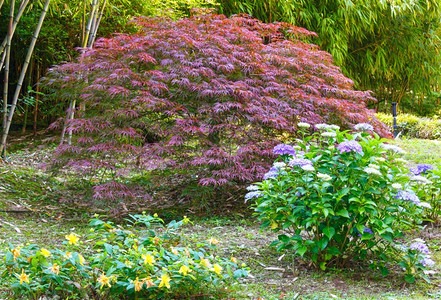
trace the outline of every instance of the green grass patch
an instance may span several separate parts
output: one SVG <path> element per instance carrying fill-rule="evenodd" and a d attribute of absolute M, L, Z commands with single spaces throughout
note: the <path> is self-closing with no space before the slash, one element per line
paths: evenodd
<path fill-rule="evenodd" d="M 411 139 L 407 139 L 403 138 L 399 139 L 391 140 L 390 143 L 399 146 L 407 152 L 403 157 L 404 159 L 408 160 L 414 164 L 426 163 L 429 164 L 436 164 L 441 165 L 441 140 L 433 140 Z"/>

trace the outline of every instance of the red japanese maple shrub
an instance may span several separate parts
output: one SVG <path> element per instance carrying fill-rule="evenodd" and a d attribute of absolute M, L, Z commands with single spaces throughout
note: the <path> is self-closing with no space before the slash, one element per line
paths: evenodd
<path fill-rule="evenodd" d="M 353 91 L 353 82 L 342 74 L 339 68 L 333 65 L 331 55 L 301 40 L 316 34 L 285 23 L 266 24 L 241 14 L 228 18 L 221 15 L 203 15 L 176 21 L 151 18 L 139 18 L 134 22 L 139 30 L 136 34 L 121 34 L 109 39 L 100 39 L 94 49 L 87 50 L 76 62 L 56 66 L 50 70 L 47 81 L 62 98 L 76 97 L 87 108 L 68 124 L 68 131 L 72 132 L 74 139 L 72 145 L 61 145 L 56 151 L 56 163 L 82 171 L 108 169 L 118 176 L 126 171 L 168 169 L 188 170 L 200 185 L 220 185 L 254 181 L 262 177 L 272 159 L 272 148 L 284 138 L 296 136 L 298 122 L 320 123 L 325 122 L 348 128 L 357 123 L 368 122 L 383 136 L 391 134 L 366 106 L 367 101 L 376 101 L 369 92 Z M 97 188 L 98 194 L 103 197 L 105 188 Z"/>

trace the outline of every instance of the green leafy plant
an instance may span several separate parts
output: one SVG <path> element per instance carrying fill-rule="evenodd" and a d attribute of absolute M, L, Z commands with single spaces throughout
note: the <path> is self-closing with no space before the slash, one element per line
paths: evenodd
<path fill-rule="evenodd" d="M 400 134 L 408 137 L 412 137 L 426 139 L 438 139 L 441 135 L 441 119 L 436 115 L 430 118 L 424 117 L 419 117 L 414 115 L 408 114 L 398 114 L 397 118 L 397 122 L 398 130 Z M 392 115 L 385 114 L 381 113 L 377 113 L 376 115 L 378 119 L 392 129 L 393 125 L 393 119 Z"/>
<path fill-rule="evenodd" d="M 399 155 L 402 150 L 395 146 L 387 144 L 385 139 L 380 139 L 369 124 L 359 124 L 354 127 L 362 131 L 352 134 L 347 131 L 340 131 L 337 125 L 315 124 L 316 132 L 310 134 L 310 124 L 299 123 L 298 127 L 303 128 L 303 139 L 298 139 L 294 147 L 283 144 L 275 147 L 273 153 L 281 155 L 267 174 L 264 181 L 248 187 L 249 192 L 245 199 L 255 199 L 254 209 L 257 216 L 262 223 L 261 227 L 280 233 L 277 241 L 272 243 L 280 250 L 289 249 L 315 266 L 324 269 L 331 267 L 343 267 L 351 260 L 356 259 L 363 260 L 372 256 L 377 258 L 370 266 L 380 269 L 384 275 L 388 275 L 388 262 L 398 262 L 406 256 L 397 250 L 396 245 L 406 238 L 405 233 L 420 228 L 424 211 L 429 206 L 421 202 L 412 190 L 411 181 Z M 408 262 L 414 260 L 406 259 L 408 268 L 415 268 L 415 264 Z"/>
<path fill-rule="evenodd" d="M 80 237 L 73 233 L 66 235 L 63 250 L 57 249 L 49 250 L 33 245 L 15 248 L 11 245 L 4 258 L 6 269 L 2 276 L 15 279 L 11 287 L 15 295 L 27 295 L 35 298 L 43 295 L 78 296 L 89 296 L 134 298 L 141 297 L 152 299 L 196 296 L 203 291 L 222 292 L 217 287 L 228 280 L 247 276 L 247 270 L 243 264 L 239 267 L 235 258 L 226 259 L 219 257 L 215 246 L 220 242 L 213 238 L 192 247 L 183 244 L 176 230 L 190 220 L 185 217 L 180 221 L 173 221 L 164 227 L 162 219 L 155 215 L 132 215 L 127 228 L 104 221 L 97 217 L 90 221 L 90 234 L 86 237 L 88 247 L 80 241 Z"/>
<path fill-rule="evenodd" d="M 410 169 L 410 170 L 414 176 L 411 178 L 413 190 L 415 191 L 418 197 L 428 203 L 428 207 L 431 209 L 427 211 L 427 218 L 431 221 L 436 223 L 440 223 L 441 207 L 441 171 L 439 167 L 435 168 L 429 164 L 419 164 L 414 168 Z"/>

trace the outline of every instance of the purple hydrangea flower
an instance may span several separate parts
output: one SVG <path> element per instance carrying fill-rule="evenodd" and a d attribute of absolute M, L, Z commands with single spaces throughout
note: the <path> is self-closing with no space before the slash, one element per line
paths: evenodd
<path fill-rule="evenodd" d="M 429 250 L 426 244 L 422 242 L 413 242 L 409 247 L 409 249 L 413 250 L 417 250 L 417 251 L 422 253 L 425 254 L 429 254 Z"/>
<path fill-rule="evenodd" d="M 259 197 L 263 196 L 263 193 L 256 191 L 250 191 L 252 192 L 248 192 L 245 196 L 245 202 L 246 202 L 251 199 L 255 198 L 259 198 Z"/>
<path fill-rule="evenodd" d="M 276 146 L 275 146 L 273 150 L 273 152 L 274 154 L 283 155 L 287 154 L 293 156 L 295 156 L 296 152 L 294 148 L 292 146 L 285 144 L 280 144 Z"/>
<path fill-rule="evenodd" d="M 363 154 L 363 150 L 361 145 L 357 142 L 354 140 L 348 140 L 350 141 L 345 141 L 341 143 L 337 146 L 337 149 L 341 152 L 339 153 L 350 152 L 355 152 L 361 154 Z"/>
<path fill-rule="evenodd" d="M 366 233 L 373 234 L 372 230 L 370 228 L 366 227 L 365 227 L 363 232 Z"/>
<path fill-rule="evenodd" d="M 414 204 L 419 205 L 421 201 L 420 200 L 416 194 L 413 191 L 399 190 L 397 194 L 393 197 L 396 199 L 399 199 L 413 202 Z"/>
<path fill-rule="evenodd" d="M 277 169 L 276 171 L 272 170 L 270 170 L 274 168 L 271 168 L 268 172 L 264 174 L 264 180 L 270 179 L 274 179 L 278 177 L 279 176 L 279 172 Z"/>
<path fill-rule="evenodd" d="M 434 167 L 432 165 L 428 164 L 418 164 L 416 168 L 413 168 L 409 170 L 415 175 L 418 175 L 427 173 L 427 171 L 432 170 L 434 170 Z"/>
<path fill-rule="evenodd" d="M 426 257 L 419 262 L 425 267 L 429 267 L 430 268 L 434 266 L 435 264 L 435 263 L 431 258 L 427 257 Z"/>
<path fill-rule="evenodd" d="M 359 131 L 373 131 L 373 126 L 367 123 L 360 123 L 356 125 L 355 126 L 354 128 Z"/>
<path fill-rule="evenodd" d="M 368 233 L 373 235 L 373 233 L 371 229 L 367 227 L 365 227 L 363 231 L 363 233 Z M 363 235 L 360 233 L 358 233 L 358 236 L 360 237 Z"/>
<path fill-rule="evenodd" d="M 313 165 L 313 164 L 310 160 L 306 159 L 296 158 L 295 159 L 291 159 L 288 164 L 290 167 L 299 166 L 297 167 L 302 167 L 306 165 L 314 166 Z"/>

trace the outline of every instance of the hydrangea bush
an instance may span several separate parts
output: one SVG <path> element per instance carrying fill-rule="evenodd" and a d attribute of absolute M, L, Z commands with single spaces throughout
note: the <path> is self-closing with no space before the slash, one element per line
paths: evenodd
<path fill-rule="evenodd" d="M 440 223 L 441 205 L 441 171 L 439 167 L 437 168 L 429 164 L 419 164 L 414 168 L 410 169 L 412 175 L 411 178 L 413 184 L 413 188 L 418 198 L 428 202 L 432 209 L 428 211 L 427 218 L 432 221 L 436 223 Z"/>
<path fill-rule="evenodd" d="M 294 146 L 283 144 L 273 149 L 279 156 L 273 166 L 264 176 L 264 180 L 249 187 L 246 200 L 255 199 L 254 209 L 263 227 L 279 233 L 278 240 L 273 243 L 279 250 L 290 249 L 317 267 L 324 269 L 328 267 L 344 267 L 351 259 L 377 258 L 371 266 L 380 269 L 385 276 L 392 262 L 398 263 L 410 271 L 407 281 L 414 280 L 418 270 L 424 269 L 429 264 L 425 263 L 427 253 L 420 255 L 417 248 L 411 246 L 403 252 L 403 244 L 407 237 L 406 233 L 419 228 L 426 210 L 430 210 L 431 204 L 420 200 L 413 190 L 414 181 L 408 174 L 404 160 L 399 157 L 403 151 L 398 147 L 388 144 L 375 133 L 372 126 L 364 123 L 355 126 L 356 133 L 341 131 L 337 125 L 318 124 L 313 127 L 305 123 L 298 123 L 303 139 L 297 139 Z"/>
<path fill-rule="evenodd" d="M 126 228 L 95 218 L 90 221 L 91 232 L 86 238 L 89 245 L 93 245 L 92 250 L 84 245 L 79 237 L 73 233 L 66 235 L 62 249 L 46 249 L 33 245 L 18 247 L 10 246 L 4 257 L 6 271 L 2 274 L 3 278 L 10 278 L 13 282 L 11 286 L 15 296 L 26 295 L 32 298 L 37 298 L 43 295 L 50 296 L 57 295 L 65 297 L 75 296 L 80 297 L 119 298 L 123 297 L 151 299 L 185 297 L 215 290 L 220 284 L 229 280 L 247 276 L 245 265 L 239 267 L 236 258 L 223 258 L 217 255 L 216 245 L 220 242 L 213 237 L 193 248 L 182 244 L 176 231 L 178 227 L 190 221 L 185 217 L 180 222 L 173 221 L 163 228 L 161 218 L 143 214 L 132 216 L 132 226 Z M 147 225 L 141 231 L 139 225 Z M 159 227 L 162 234 L 157 234 Z"/>

